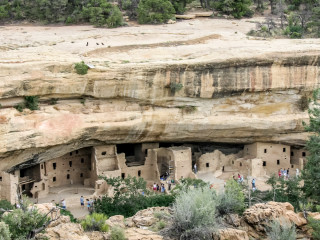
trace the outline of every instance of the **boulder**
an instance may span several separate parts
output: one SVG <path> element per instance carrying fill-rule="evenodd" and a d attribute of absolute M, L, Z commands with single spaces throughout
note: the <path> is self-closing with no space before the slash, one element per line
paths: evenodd
<path fill-rule="evenodd" d="M 256 204 L 245 211 L 243 215 L 243 219 L 246 223 L 254 228 L 258 232 L 265 232 L 265 229 L 269 222 L 275 219 L 279 219 L 293 223 L 298 227 L 304 226 L 307 222 L 305 218 L 300 215 L 295 213 L 293 206 L 289 203 L 271 202 L 266 203 Z"/>
<path fill-rule="evenodd" d="M 94 232 L 85 232 L 86 236 L 91 240 L 105 240 L 109 239 L 109 234 L 107 233 L 96 231 L 92 231 Z"/>
<path fill-rule="evenodd" d="M 169 213 L 169 211 L 167 207 L 154 207 L 146 209 L 145 209 L 138 212 L 132 217 L 132 220 L 137 227 L 143 227 L 150 226 L 157 222 L 158 220 L 154 215 L 155 212 L 160 212 Z"/>
<path fill-rule="evenodd" d="M 108 224 L 111 228 L 115 226 L 118 226 L 122 228 L 125 228 L 124 220 L 124 216 L 120 215 L 116 215 L 111 217 L 107 220 L 106 219 L 106 224 Z"/>
<path fill-rule="evenodd" d="M 312 212 L 308 213 L 308 215 L 309 216 L 316 220 L 320 220 L 320 213 L 318 212 Z"/>
<path fill-rule="evenodd" d="M 30 207 L 28 208 L 33 207 L 37 208 L 40 213 L 45 214 L 49 213 L 53 208 L 54 210 L 55 211 L 51 211 L 53 212 L 47 216 L 52 219 L 53 218 L 57 218 L 55 217 L 60 215 L 60 209 L 56 207 L 56 205 L 52 203 L 43 203 L 41 204 L 35 204 L 32 206 L 28 206 Z"/>
<path fill-rule="evenodd" d="M 218 230 L 218 234 L 215 234 L 213 237 L 214 240 L 249 240 L 248 234 L 245 231 L 237 229 L 230 228 L 226 228 L 224 229 L 220 229 Z"/>
<path fill-rule="evenodd" d="M 80 224 L 72 223 L 63 223 L 65 224 L 60 224 L 54 227 L 48 228 L 46 229 L 46 233 L 43 235 L 49 238 L 51 240 L 67 240 L 65 239 L 72 240 L 90 240 L 90 238 L 86 235 L 85 234 Z"/>
<path fill-rule="evenodd" d="M 125 233 L 128 240 L 163 240 L 163 237 L 151 231 L 145 229 L 135 228 L 128 228 Z"/>
<path fill-rule="evenodd" d="M 48 228 L 50 228 L 58 226 L 59 224 L 63 224 L 70 223 L 70 218 L 69 216 L 65 216 L 63 215 L 61 216 L 56 220 L 52 222 L 48 225 Z"/>

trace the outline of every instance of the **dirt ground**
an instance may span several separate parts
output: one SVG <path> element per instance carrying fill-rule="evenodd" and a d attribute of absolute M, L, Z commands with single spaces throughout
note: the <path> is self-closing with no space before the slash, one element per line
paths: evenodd
<path fill-rule="evenodd" d="M 130 66 L 139 64 L 143 65 L 158 64 L 175 64 L 226 60 L 256 57 L 267 55 L 274 56 L 275 53 L 292 54 L 304 52 L 304 54 L 312 53 L 319 51 L 320 39 L 266 39 L 246 36 L 246 33 L 255 27 L 256 23 L 263 21 L 264 17 L 237 20 L 233 19 L 216 19 L 208 17 L 189 20 L 180 20 L 173 24 L 153 25 L 140 25 L 129 23 L 129 26 L 114 29 L 98 28 L 89 25 L 65 26 L 44 26 L 18 25 L 0 26 L 0 53 L 1 57 L 0 62 L 11 64 L 25 62 L 78 62 L 82 60 L 97 66 L 116 67 L 120 64 L 126 64 Z"/>

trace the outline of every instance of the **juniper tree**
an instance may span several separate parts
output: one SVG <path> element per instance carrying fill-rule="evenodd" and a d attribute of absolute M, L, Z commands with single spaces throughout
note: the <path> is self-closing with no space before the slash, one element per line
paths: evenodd
<path fill-rule="evenodd" d="M 313 132 L 313 135 L 309 137 L 309 139 L 306 144 L 306 147 L 310 154 L 307 158 L 307 162 L 302 173 L 302 178 L 304 182 L 303 190 L 306 197 L 317 202 L 320 202 L 320 105 L 318 102 L 319 97 L 320 89 L 314 91 L 313 96 L 313 106 L 309 108 L 308 113 L 309 111 L 309 120 L 310 118 L 309 124 L 304 124 L 306 131 Z"/>

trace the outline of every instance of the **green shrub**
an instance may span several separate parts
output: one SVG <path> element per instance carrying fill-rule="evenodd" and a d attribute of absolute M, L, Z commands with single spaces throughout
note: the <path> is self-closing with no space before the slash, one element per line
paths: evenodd
<path fill-rule="evenodd" d="M 101 27 L 106 25 L 109 27 L 114 27 L 121 26 L 123 21 L 122 15 L 120 11 L 117 6 L 112 5 L 111 3 L 104 0 L 90 0 L 90 2 L 83 9 L 83 15 L 85 19 L 96 26 Z"/>
<path fill-rule="evenodd" d="M 171 0 L 171 2 L 177 14 L 183 14 L 186 10 L 186 5 L 192 2 L 192 0 Z"/>
<path fill-rule="evenodd" d="M 20 103 L 15 106 L 13 107 L 20 112 L 23 112 L 24 107 L 25 109 L 25 104 L 24 103 Z"/>
<path fill-rule="evenodd" d="M 296 229 L 294 224 L 292 224 L 283 218 L 284 219 L 275 220 L 271 222 L 269 228 L 268 226 L 267 235 L 270 240 L 296 240 Z"/>
<path fill-rule="evenodd" d="M 149 23 L 150 24 L 156 24 L 163 23 L 174 17 L 175 10 L 174 9 L 170 1 L 168 0 L 141 0 L 138 6 L 138 22 L 141 24 Z"/>
<path fill-rule="evenodd" d="M 309 107 L 309 100 L 307 96 L 308 95 L 302 95 L 298 102 L 298 105 L 301 111 L 304 111 L 308 109 Z"/>
<path fill-rule="evenodd" d="M 125 233 L 123 229 L 117 226 L 116 226 L 111 229 L 110 238 L 112 240 L 126 240 Z"/>
<path fill-rule="evenodd" d="M 81 221 L 81 225 L 84 229 L 86 231 L 99 231 L 106 232 L 109 230 L 109 226 L 104 222 L 107 220 L 107 216 L 103 215 L 105 214 L 95 213 L 90 214 L 92 215 L 87 215 L 85 219 Z"/>
<path fill-rule="evenodd" d="M 9 210 L 15 209 L 14 208 L 14 207 L 9 201 L 5 200 L 0 200 L 0 209 Z M 0 211 L 0 218 L 4 212 Z"/>
<path fill-rule="evenodd" d="M 314 240 L 320 240 L 320 220 L 316 220 L 310 217 L 308 219 L 309 224 L 308 222 L 308 225 L 312 228 L 313 232 L 312 230 L 312 236 Z"/>
<path fill-rule="evenodd" d="M 9 13 L 6 6 L 4 5 L 5 6 L 0 6 L 0 20 L 3 19 L 8 18 L 9 17 Z"/>
<path fill-rule="evenodd" d="M 9 228 L 7 224 L 3 222 L 0 222 L 0 240 L 11 240 L 11 234 L 9 230 Z"/>
<path fill-rule="evenodd" d="M 221 195 L 219 195 L 219 203 L 217 207 L 217 209 L 221 215 L 227 214 L 230 213 L 235 213 L 242 214 L 245 208 L 245 197 L 241 187 L 239 183 L 238 183 L 232 179 L 233 180 L 228 180 L 226 184 L 224 193 L 221 193 Z"/>
<path fill-rule="evenodd" d="M 12 239 L 26 239 L 27 236 L 31 230 L 39 228 L 43 226 L 43 225 L 48 219 L 45 215 L 45 214 L 40 213 L 36 208 L 32 208 L 24 212 L 22 209 L 16 209 L 9 213 L 9 214 L 2 216 L 2 221 L 6 223 L 9 227 L 10 232 L 12 236 Z"/>
<path fill-rule="evenodd" d="M 216 208 L 216 203 L 217 201 L 215 191 L 208 188 L 195 188 L 187 191 L 183 191 L 177 196 L 174 204 L 173 205 L 173 217 L 172 232 L 180 236 L 180 239 L 212 239 L 212 234 L 215 230 L 216 224 L 215 212 Z"/>
<path fill-rule="evenodd" d="M 50 101 L 50 105 L 54 105 L 58 103 L 56 102 L 60 99 L 56 98 L 51 98 Z"/>
<path fill-rule="evenodd" d="M 37 110 L 39 109 L 38 105 L 39 97 L 37 96 L 25 96 L 25 107 L 31 110 Z"/>
<path fill-rule="evenodd" d="M 249 8 L 251 7 L 253 3 L 252 0 L 220 0 L 216 2 L 215 1 L 213 7 L 219 11 L 221 11 L 226 14 L 231 15 L 236 18 L 248 17 L 252 17 L 252 16 L 254 12 Z"/>
<path fill-rule="evenodd" d="M 77 74 L 82 75 L 88 74 L 87 73 L 89 68 L 83 61 L 75 64 L 75 69 L 77 73 Z"/>
<path fill-rule="evenodd" d="M 71 212 L 65 209 L 60 209 L 60 214 L 65 216 L 69 216 L 70 217 L 70 221 L 74 223 L 77 223 L 77 219 L 75 218 Z"/>
<path fill-rule="evenodd" d="M 172 93 L 174 94 L 174 93 L 179 91 L 183 88 L 183 84 L 179 83 L 172 82 L 171 84 L 170 82 L 170 88 Z"/>

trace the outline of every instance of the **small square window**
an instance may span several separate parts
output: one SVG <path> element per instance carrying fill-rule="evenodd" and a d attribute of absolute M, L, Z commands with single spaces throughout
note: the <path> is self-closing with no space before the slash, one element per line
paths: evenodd
<path fill-rule="evenodd" d="M 69 166 L 72 167 L 72 161 L 69 161 Z"/>
<path fill-rule="evenodd" d="M 106 152 L 105 151 L 100 154 L 102 155 L 106 155 Z"/>
<path fill-rule="evenodd" d="M 206 163 L 206 167 L 208 168 L 209 167 L 209 163 Z"/>
<path fill-rule="evenodd" d="M 286 148 L 283 148 L 283 152 L 286 152 Z"/>
<path fill-rule="evenodd" d="M 126 178 L 125 177 L 125 173 L 122 173 L 121 176 L 122 179 Z"/>
<path fill-rule="evenodd" d="M 267 149 L 264 149 L 264 153 L 267 153 Z"/>
<path fill-rule="evenodd" d="M 41 164 L 41 169 L 43 169 L 43 164 Z"/>
<path fill-rule="evenodd" d="M 70 179 L 70 174 L 67 174 L 67 179 Z"/>
<path fill-rule="evenodd" d="M 83 177 L 83 173 L 80 173 L 80 177 L 82 178 Z"/>
<path fill-rule="evenodd" d="M 240 161 L 240 167 L 242 167 L 242 163 Z"/>
<path fill-rule="evenodd" d="M 138 170 L 138 177 L 142 176 L 141 175 L 141 170 Z"/>
<path fill-rule="evenodd" d="M 263 166 L 266 166 L 266 161 L 263 161 Z"/>
<path fill-rule="evenodd" d="M 81 163 L 84 163 L 84 158 L 81 158 Z"/>
<path fill-rule="evenodd" d="M 2 177 L 0 177 L 0 183 L 2 181 Z"/>
<path fill-rule="evenodd" d="M 294 165 L 291 165 L 291 168 L 294 168 Z"/>
<path fill-rule="evenodd" d="M 53 182 L 56 182 L 56 177 L 53 177 Z"/>
<path fill-rule="evenodd" d="M 56 167 L 56 163 L 53 163 L 53 168 L 55 171 Z"/>
<path fill-rule="evenodd" d="M 306 152 L 302 152 L 302 156 L 305 157 L 306 156 Z"/>
<path fill-rule="evenodd" d="M 80 151 L 76 150 L 76 154 L 80 153 L 78 152 Z"/>
<path fill-rule="evenodd" d="M 294 152 L 291 151 L 291 156 L 294 156 Z"/>
<path fill-rule="evenodd" d="M 280 165 L 280 160 L 277 160 L 277 165 Z"/>
<path fill-rule="evenodd" d="M 72 156 L 72 152 L 70 152 L 70 156 Z"/>

